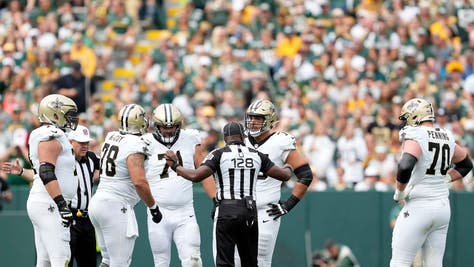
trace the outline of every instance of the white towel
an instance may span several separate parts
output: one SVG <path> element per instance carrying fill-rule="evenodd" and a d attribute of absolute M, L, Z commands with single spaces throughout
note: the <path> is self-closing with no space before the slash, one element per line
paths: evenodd
<path fill-rule="evenodd" d="M 127 229 L 126 236 L 129 238 L 136 238 L 139 236 L 138 227 L 138 226 L 134 212 L 134 209 L 129 205 L 127 208 Z"/>

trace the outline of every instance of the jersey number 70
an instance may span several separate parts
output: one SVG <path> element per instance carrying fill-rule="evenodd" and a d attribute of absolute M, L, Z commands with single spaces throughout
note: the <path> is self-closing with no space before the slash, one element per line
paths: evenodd
<path fill-rule="evenodd" d="M 427 176 L 428 175 L 434 175 L 436 170 L 435 168 L 436 168 L 439 157 L 440 151 L 441 153 L 441 166 L 440 171 L 442 175 L 446 175 L 446 174 L 449 169 L 451 163 L 450 162 L 451 157 L 450 156 L 450 149 L 448 144 L 443 144 L 440 149 L 440 144 L 438 143 L 430 142 L 429 141 L 428 146 L 429 151 L 433 151 L 434 149 L 434 153 L 433 160 L 430 166 L 426 171 Z"/>

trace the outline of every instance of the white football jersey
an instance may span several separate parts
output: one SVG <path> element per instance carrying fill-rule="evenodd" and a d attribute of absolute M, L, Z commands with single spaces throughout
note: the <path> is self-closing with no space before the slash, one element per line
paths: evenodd
<path fill-rule="evenodd" d="M 164 157 L 166 151 L 171 150 L 175 152 L 185 168 L 195 169 L 194 159 L 195 149 L 201 142 L 200 134 L 197 130 L 187 129 L 181 129 L 178 138 L 174 144 L 169 148 L 157 140 L 152 133 L 148 133 L 144 137 L 150 144 L 150 148 L 151 158 L 150 156 L 147 172 L 147 178 L 149 182 L 152 193 L 158 205 L 173 209 L 173 207 L 181 207 L 193 202 L 193 193 L 192 182 L 180 177 L 170 168 L 166 164 Z"/>
<path fill-rule="evenodd" d="M 65 133 L 60 129 L 52 125 L 44 125 L 31 132 L 29 140 L 29 152 L 33 167 L 35 171 L 33 185 L 31 189 L 31 194 L 40 194 L 49 196 L 43 183 L 39 175 L 39 171 L 40 163 L 38 157 L 38 147 L 40 142 L 48 141 L 52 139 L 58 140 L 62 146 L 62 150 L 57 159 L 55 166 L 55 172 L 63 197 L 68 201 L 72 199 L 76 194 L 78 185 L 78 179 L 75 167 L 75 160 L 72 147 Z"/>
<path fill-rule="evenodd" d="M 134 206 L 140 199 L 131 180 L 127 164 L 128 155 L 140 153 L 146 155 L 145 165 L 145 169 L 147 168 L 149 153 L 149 145 L 141 136 L 126 134 L 122 134 L 116 130 L 112 132 L 108 133 L 102 146 L 101 151 L 100 170 L 101 168 L 100 181 L 96 193 L 104 192 L 109 193 L 118 199 Z"/>
<path fill-rule="evenodd" d="M 420 198 L 430 198 L 435 199 L 448 197 L 449 193 L 448 185 L 445 181 L 446 174 L 450 167 L 452 158 L 454 154 L 455 143 L 455 139 L 453 135 L 449 130 L 440 128 L 420 126 L 415 127 L 411 126 L 405 126 L 400 132 L 400 142 L 409 139 L 416 141 L 421 146 L 422 152 L 421 156 L 416 163 L 409 181 L 407 187 L 413 187 L 409 195 L 409 199 Z"/>
<path fill-rule="evenodd" d="M 285 163 L 290 151 L 296 149 L 296 142 L 294 136 L 284 132 L 277 132 L 273 133 L 261 143 L 252 143 L 248 137 L 244 140 L 246 145 L 255 149 L 264 154 L 268 155 L 269 159 L 274 162 L 276 166 L 282 167 Z M 257 181 L 257 188 L 256 186 L 257 196 L 256 200 L 257 204 L 257 207 L 263 207 L 270 203 L 276 203 L 280 200 L 281 192 L 281 181 L 260 174 Z"/>

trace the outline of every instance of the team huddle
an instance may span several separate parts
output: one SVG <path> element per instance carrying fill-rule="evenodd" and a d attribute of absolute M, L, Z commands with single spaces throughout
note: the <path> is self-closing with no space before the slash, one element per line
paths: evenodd
<path fill-rule="evenodd" d="M 171 104 L 162 104 L 155 108 L 150 123 L 143 108 L 135 104 L 125 105 L 118 114 L 119 129 L 108 133 L 101 148 L 99 185 L 88 206 L 88 215 L 95 229 L 102 257 L 101 267 L 130 266 L 135 241 L 138 236 L 138 226 L 133 208 L 141 199 L 148 208 L 148 235 L 155 266 L 170 266 L 171 242 L 175 241 L 182 267 L 202 266 L 200 250 L 200 233 L 193 204 L 192 181 L 200 181 L 205 191 L 215 202 L 213 250 L 215 266 L 257 266 L 270 267 L 282 216 L 290 212 L 304 196 L 313 179 L 313 174 L 307 159 L 297 151 L 295 136 L 274 130 L 278 120 L 276 108 L 270 100 L 256 100 L 247 109 L 243 126 L 238 123 L 230 123 L 223 128 L 226 147 L 210 152 L 206 158 L 202 151 L 200 133 L 196 130 L 183 128 L 183 117 L 177 107 Z M 429 102 L 419 98 L 408 101 L 403 107 L 399 118 L 407 124 L 399 133 L 403 148 L 399 163 L 394 200 L 406 202 L 393 230 L 391 267 L 409 267 L 417 252 L 421 248 L 426 266 L 442 266 L 450 213 L 447 182 L 463 178 L 472 168 L 472 163 L 464 149 L 456 144 L 451 131 L 433 127 L 435 118 L 433 108 Z M 42 99 L 37 114 L 42 125 L 33 131 L 29 141 L 30 157 L 35 172 L 33 184 L 27 204 L 28 215 L 34 225 L 37 266 L 66 266 L 71 259 L 69 226 L 75 223 L 69 204 L 73 199 L 78 187 L 77 173 L 74 156 L 66 132 L 76 129 L 78 120 L 77 106 L 70 98 L 55 93 Z M 250 228 L 248 236 L 228 235 L 224 226 L 232 212 L 241 213 L 240 204 L 245 208 L 247 219 L 242 227 Z M 297 179 L 289 199 L 281 200 L 282 181 L 287 180 L 291 174 Z M 254 251 L 247 251 L 243 243 L 257 239 Z M 234 166 L 227 169 L 231 161 Z"/>

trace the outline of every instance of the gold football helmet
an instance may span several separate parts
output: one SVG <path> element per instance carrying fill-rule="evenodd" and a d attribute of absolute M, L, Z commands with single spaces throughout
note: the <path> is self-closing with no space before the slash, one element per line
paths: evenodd
<path fill-rule="evenodd" d="M 38 118 L 41 123 L 51 124 L 61 129 L 69 128 L 75 130 L 78 123 L 78 119 L 77 106 L 73 100 L 63 95 L 57 94 L 50 94 L 42 99 L 38 107 Z"/>
<path fill-rule="evenodd" d="M 267 100 L 256 100 L 249 106 L 246 112 L 245 119 L 245 126 L 247 131 L 251 136 L 256 137 L 269 130 L 274 127 L 277 121 L 277 116 L 276 112 L 275 107 L 271 101 Z M 250 121 L 250 116 L 257 116 L 265 118 L 261 125 L 256 125 Z"/>
<path fill-rule="evenodd" d="M 400 113 L 399 120 L 406 121 L 406 125 L 413 126 L 418 126 L 421 122 L 428 121 L 435 121 L 435 117 L 433 107 L 431 103 L 423 99 L 419 98 L 414 98 L 405 103 L 402 108 Z"/>
<path fill-rule="evenodd" d="M 148 122 L 144 108 L 139 105 L 135 104 L 130 104 L 123 106 L 119 113 L 118 119 L 120 124 L 119 127 L 119 131 L 122 133 L 128 134 L 141 135 L 145 133 L 148 127 Z"/>
<path fill-rule="evenodd" d="M 172 104 L 161 104 L 154 110 L 152 120 L 153 126 L 155 129 L 158 139 L 163 143 L 167 144 L 171 144 L 175 142 L 179 136 L 183 118 L 181 112 Z"/>

